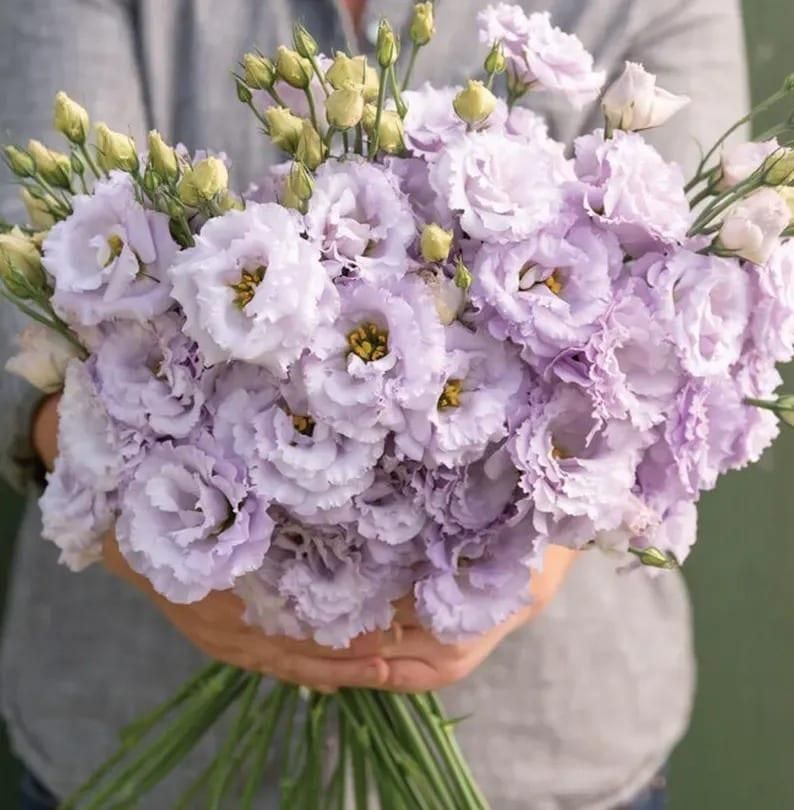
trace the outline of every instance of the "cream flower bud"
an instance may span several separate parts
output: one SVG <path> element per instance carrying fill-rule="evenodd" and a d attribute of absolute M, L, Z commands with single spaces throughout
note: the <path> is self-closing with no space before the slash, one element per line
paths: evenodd
<path fill-rule="evenodd" d="M 295 49 L 300 56 L 310 59 L 317 55 L 319 49 L 316 41 L 304 26 L 300 24 L 296 24 L 293 30 L 293 40 Z"/>
<path fill-rule="evenodd" d="M 794 187 L 781 187 L 776 190 L 779 195 L 786 203 L 789 209 L 791 217 L 790 224 L 794 223 Z"/>
<path fill-rule="evenodd" d="M 226 191 L 228 187 L 228 171 L 223 161 L 216 157 L 208 157 L 186 171 L 178 187 L 178 197 L 184 203 L 192 207 L 197 207 L 203 203 L 212 201 L 215 197 Z"/>
<path fill-rule="evenodd" d="M 166 180 L 172 181 L 176 179 L 179 173 L 179 161 L 175 150 L 165 142 L 157 130 L 151 130 L 148 135 L 149 162 L 153 170 L 162 178 Z"/>
<path fill-rule="evenodd" d="M 44 286 L 45 278 L 41 262 L 41 256 L 34 242 L 19 229 L 15 228 L 8 232 L 0 235 L 0 276 L 9 292 L 22 300 L 30 297 L 30 289 L 40 290 Z"/>
<path fill-rule="evenodd" d="M 779 151 L 780 147 L 776 139 L 772 139 L 764 142 L 743 142 L 727 146 L 723 148 L 720 159 L 720 176 L 716 187 L 717 191 L 724 191 L 737 185 L 746 180 L 758 170 L 765 162 L 767 158 Z"/>
<path fill-rule="evenodd" d="M 420 248 L 423 259 L 428 262 L 443 262 L 447 260 L 451 247 L 453 239 L 453 232 L 444 229 L 437 224 L 434 223 L 424 226 L 420 241 Z"/>
<path fill-rule="evenodd" d="M 325 158 L 327 151 L 326 147 L 321 137 L 310 121 L 304 119 L 295 152 L 296 159 L 313 171 L 322 163 Z"/>
<path fill-rule="evenodd" d="M 79 349 L 63 336 L 51 329 L 39 324 L 28 325 L 17 337 L 15 341 L 20 350 L 6 362 L 5 369 L 25 379 L 32 385 L 45 393 L 54 393 L 62 388 L 67 366 L 71 360 L 80 356 Z"/>
<path fill-rule="evenodd" d="M 756 264 L 761 265 L 765 264 L 778 245 L 781 233 L 788 227 L 791 217 L 791 213 L 785 200 L 772 188 L 761 188 L 740 201 L 730 209 L 721 226 L 718 241 L 719 247 Z"/>
<path fill-rule="evenodd" d="M 404 133 L 404 127 L 402 118 L 396 111 L 383 109 L 378 132 L 378 145 L 380 149 L 388 154 L 400 154 L 405 150 Z"/>
<path fill-rule="evenodd" d="M 74 101 L 64 92 L 60 91 L 56 94 L 54 108 L 54 123 L 55 129 L 65 136 L 71 143 L 83 145 L 87 139 L 89 128 L 89 117 L 87 111 L 80 105 Z"/>
<path fill-rule="evenodd" d="M 491 50 L 485 60 L 484 65 L 485 71 L 489 74 L 500 74 L 506 71 L 506 60 L 503 46 L 501 42 L 497 42 L 492 46 Z"/>
<path fill-rule="evenodd" d="M 379 64 L 382 68 L 388 68 L 395 64 L 399 56 L 399 41 L 388 21 L 384 19 L 379 23 L 376 45 L 376 57 Z"/>
<path fill-rule="evenodd" d="M 301 162 L 295 161 L 292 165 L 285 181 L 285 192 L 288 196 L 290 200 L 297 200 L 303 203 L 310 199 L 314 188 L 314 180 L 311 174 Z"/>
<path fill-rule="evenodd" d="M 54 224 L 56 220 L 51 211 L 57 207 L 57 202 L 48 194 L 41 198 L 34 197 L 27 188 L 23 187 L 20 192 L 30 223 L 35 228 L 44 230 L 48 229 Z"/>
<path fill-rule="evenodd" d="M 7 164 L 12 172 L 19 177 L 33 177 L 36 173 L 36 165 L 32 156 L 22 149 L 13 145 L 8 145 L 3 148 Z"/>
<path fill-rule="evenodd" d="M 373 101 L 377 98 L 379 89 L 379 79 L 376 71 L 367 61 L 365 56 L 350 57 L 341 52 L 337 52 L 336 56 L 331 66 L 326 73 L 327 82 L 335 89 L 341 89 L 351 83 L 363 86 L 363 94 L 366 101 Z"/>
<path fill-rule="evenodd" d="M 27 150 L 34 161 L 39 174 L 49 183 L 61 188 L 70 188 L 71 168 L 71 161 L 68 155 L 50 149 L 38 140 L 31 139 L 28 143 Z"/>
<path fill-rule="evenodd" d="M 458 288 L 464 291 L 468 290 L 470 288 L 473 279 L 471 273 L 462 260 L 459 257 L 456 261 L 456 271 L 454 277 L 454 282 Z"/>
<path fill-rule="evenodd" d="M 466 87 L 456 95 L 453 101 L 453 106 L 456 113 L 464 122 L 471 126 L 476 126 L 482 123 L 489 117 L 496 107 L 497 101 L 495 96 L 481 81 L 469 80 Z"/>
<path fill-rule="evenodd" d="M 630 131 L 638 131 L 660 126 L 691 101 L 688 96 L 675 95 L 656 86 L 656 76 L 646 71 L 641 64 L 626 62 L 623 74 L 608 88 L 602 100 L 602 109 L 609 125 L 615 129 Z"/>
<path fill-rule="evenodd" d="M 775 186 L 785 186 L 794 182 L 794 150 L 790 148 L 785 148 L 777 151 L 766 160 L 764 180 L 767 184 Z"/>
<path fill-rule="evenodd" d="M 254 89 L 268 90 L 272 88 L 277 78 L 277 74 L 276 69 L 271 60 L 266 57 L 250 52 L 244 55 L 242 60 L 243 70 L 243 78 L 247 86 Z"/>
<path fill-rule="evenodd" d="M 276 68 L 279 77 L 293 87 L 300 89 L 305 89 L 309 87 L 313 69 L 310 62 L 295 51 L 282 46 L 277 49 Z"/>
<path fill-rule="evenodd" d="M 361 122 L 364 129 L 367 134 L 373 134 L 375 124 L 377 116 L 377 106 L 371 103 L 366 103 L 364 109 Z"/>
<path fill-rule="evenodd" d="M 410 28 L 410 37 L 413 43 L 418 46 L 424 46 L 431 40 L 435 32 L 435 27 L 433 7 L 433 2 L 418 2 L 414 8 L 414 12 Z"/>
<path fill-rule="evenodd" d="M 129 172 L 133 172 L 137 170 L 139 164 L 138 157 L 134 141 L 131 137 L 111 130 L 105 123 L 100 122 L 96 124 L 98 160 L 103 170 L 108 171 L 116 169 Z"/>
<path fill-rule="evenodd" d="M 347 130 L 359 123 L 362 119 L 364 108 L 364 99 L 360 85 L 349 84 L 342 88 L 333 91 L 326 100 L 326 116 L 329 124 L 337 130 Z"/>
<path fill-rule="evenodd" d="M 219 193 L 217 200 L 217 204 L 219 209 L 224 212 L 232 210 L 244 210 L 245 206 L 242 200 L 233 194 L 228 188 Z"/>
<path fill-rule="evenodd" d="M 458 318 L 464 307 L 466 295 L 464 291 L 455 284 L 454 280 L 446 277 L 441 273 L 426 269 L 420 272 L 420 276 L 427 286 L 432 296 L 436 311 L 440 321 L 444 325 L 448 325 Z"/>
<path fill-rule="evenodd" d="M 284 107 L 270 107 L 263 113 L 268 129 L 268 133 L 276 146 L 291 154 L 295 152 L 303 129 L 303 120 Z"/>

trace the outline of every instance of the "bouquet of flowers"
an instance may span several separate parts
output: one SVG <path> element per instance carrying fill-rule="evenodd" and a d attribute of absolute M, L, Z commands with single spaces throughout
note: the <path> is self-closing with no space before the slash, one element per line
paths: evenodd
<path fill-rule="evenodd" d="M 711 148 L 689 184 L 638 132 L 662 124 L 689 100 L 656 87 L 654 77 L 633 63 L 601 97 L 604 78 L 578 40 L 553 27 L 548 17 L 502 3 L 479 14 L 485 76 L 462 87 L 407 89 L 416 56 L 434 35 L 432 3 L 416 5 L 407 69 L 399 71 L 399 41 L 387 21 L 380 23 L 375 66 L 361 56 L 324 56 L 302 26 L 274 58 L 247 53 L 236 78 L 237 94 L 288 158 L 242 195 L 229 189 L 226 156 L 170 146 L 154 131 L 143 153 L 130 137 L 97 123 L 91 144 L 87 111 L 61 92 L 55 100 L 55 126 L 69 141 L 68 155 L 34 142 L 4 150 L 30 210 L 31 227 L 4 226 L 0 249 L 4 294 L 38 322 L 23 334 L 11 368 L 50 392 L 62 388 L 58 457 L 41 500 L 45 536 L 60 547 L 62 562 L 77 571 L 101 558 L 103 535 L 113 528 L 127 563 L 170 602 L 191 603 L 215 591 L 233 590 L 245 605 L 247 620 L 264 631 L 342 648 L 364 632 L 391 627 L 396 600 L 410 596 L 423 625 L 445 643 L 483 633 L 528 604 L 531 580 L 549 546 L 607 550 L 623 568 L 674 568 L 695 541 L 696 500 L 724 472 L 756 461 L 794 411 L 794 397 L 778 396 L 777 364 L 793 356 L 794 323 L 794 157 L 781 126 L 757 142 Z M 435 697 L 348 689 L 329 696 L 282 683 L 262 690 L 262 676 L 213 663 L 169 702 L 125 731 L 120 751 L 64 807 L 128 806 L 166 775 L 234 703 L 239 707 L 226 744 L 181 805 L 218 807 L 231 796 L 251 808 L 278 730 L 284 750 L 282 807 L 367 807 L 373 785 L 383 808 L 486 808 L 456 746 L 451 726 Z M 606 126 L 575 141 L 571 157 L 519 99 L 536 91 L 557 92 L 579 106 L 600 98 Z M 323 742 L 331 730 L 339 740 L 336 762 L 325 762 Z M 793 76 L 763 109 L 794 93 Z"/>

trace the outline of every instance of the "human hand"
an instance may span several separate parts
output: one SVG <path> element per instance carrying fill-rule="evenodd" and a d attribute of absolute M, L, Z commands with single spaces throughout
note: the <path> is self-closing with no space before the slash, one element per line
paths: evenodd
<path fill-rule="evenodd" d="M 31 433 L 33 446 L 47 470 L 51 470 L 57 454 L 58 405 L 62 396 L 58 393 L 48 396 L 41 402 L 34 415 Z"/>
<path fill-rule="evenodd" d="M 244 607 L 242 601 L 231 592 L 213 592 L 204 599 L 191 604 L 175 604 L 156 593 L 147 580 L 132 570 L 120 552 L 115 537 L 110 533 L 103 543 L 103 562 L 110 571 L 144 591 L 171 623 L 193 644 L 212 659 L 326 692 L 343 687 L 380 688 L 388 679 L 388 666 L 380 654 L 384 641 L 383 633 L 372 633 L 355 639 L 347 650 L 334 650 L 321 646 L 311 641 L 300 641 L 278 636 L 267 636 L 258 629 L 247 624 L 242 617 Z"/>
<path fill-rule="evenodd" d="M 552 546 L 546 552 L 542 571 L 533 575 L 531 590 L 533 602 L 500 625 L 473 639 L 458 644 L 443 644 L 421 625 L 416 615 L 412 598 L 403 599 L 397 606 L 395 625 L 398 630 L 393 641 L 383 647 L 382 654 L 388 664 L 388 677 L 382 688 L 392 691 L 413 693 L 436 690 L 462 680 L 474 671 L 507 635 L 540 613 L 556 593 L 577 553 L 561 547 Z"/>

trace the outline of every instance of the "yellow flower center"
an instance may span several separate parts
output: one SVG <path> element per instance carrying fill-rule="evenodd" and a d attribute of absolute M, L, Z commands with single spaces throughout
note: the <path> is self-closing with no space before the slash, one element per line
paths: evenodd
<path fill-rule="evenodd" d="M 266 267 L 261 265 L 252 270 L 243 270 L 240 281 L 229 286 L 235 292 L 234 303 L 240 310 L 244 309 L 253 298 L 256 292 L 256 289 L 263 280 L 266 272 Z"/>
<path fill-rule="evenodd" d="M 388 331 L 371 322 L 364 322 L 346 336 L 350 351 L 366 362 L 373 362 L 381 359 L 388 354 Z"/>
<path fill-rule="evenodd" d="M 554 295 L 559 295 L 561 291 L 563 286 L 557 275 L 556 270 L 547 278 L 543 282 Z"/>
<path fill-rule="evenodd" d="M 107 267 L 113 263 L 122 253 L 124 246 L 124 242 L 118 234 L 112 234 L 106 239 L 109 250 L 109 255 L 103 267 Z"/>
<path fill-rule="evenodd" d="M 299 433 L 305 436 L 311 437 L 316 424 L 314 419 L 308 415 L 292 414 L 291 416 L 294 429 Z"/>
<path fill-rule="evenodd" d="M 553 442 L 552 441 L 551 457 L 557 460 L 565 460 L 571 458 L 572 454 L 563 447 L 560 446 Z"/>
<path fill-rule="evenodd" d="M 463 380 L 457 379 L 449 379 L 446 383 L 437 404 L 438 410 L 444 410 L 461 406 L 461 397 Z"/>

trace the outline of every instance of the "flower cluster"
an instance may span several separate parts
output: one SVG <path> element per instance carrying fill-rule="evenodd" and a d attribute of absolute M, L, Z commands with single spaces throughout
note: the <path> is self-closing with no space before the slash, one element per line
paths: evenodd
<path fill-rule="evenodd" d="M 57 223 L 39 239 L 15 233 L 0 237 L 0 269 L 9 292 L 40 307 L 61 334 L 49 345 L 30 334 L 12 368 L 53 390 L 65 368 L 59 458 L 42 501 L 45 531 L 74 569 L 100 557 L 102 536 L 114 523 L 122 555 L 167 599 L 184 603 L 232 588 L 246 604 L 248 619 L 264 629 L 341 648 L 362 632 L 390 626 L 394 601 L 412 593 L 421 620 L 440 638 L 451 641 L 488 630 L 528 603 L 530 580 L 550 543 L 578 550 L 600 544 L 664 568 L 682 561 L 695 538 L 695 502 L 723 473 L 757 460 L 778 431 L 776 418 L 747 401 L 771 402 L 779 380 L 774 364 L 791 359 L 794 346 L 794 244 L 781 238 L 791 219 L 786 191 L 794 176 L 793 155 L 772 142 L 724 153 L 718 167 L 703 165 L 691 185 L 638 132 L 661 124 L 688 101 L 656 87 L 655 78 L 633 63 L 603 97 L 606 127 L 578 138 L 570 158 L 536 115 L 514 104 L 536 88 L 564 94 L 576 105 L 594 100 L 604 79 L 580 41 L 552 27 L 549 17 L 502 3 L 478 15 L 488 82 L 400 92 L 394 73 L 395 47 L 385 34 L 378 47 L 379 73 L 362 58 L 280 50 L 276 60 L 247 54 L 237 90 L 289 158 L 243 200 L 229 191 L 225 158 L 171 148 L 154 132 L 141 155 L 126 137 L 101 127 L 97 169 L 85 147 L 88 117 L 61 97 L 61 130 L 75 147 L 70 165 L 97 171 L 91 192 L 73 193 L 68 172 L 46 211 Z M 41 173 L 18 148 L 8 158 L 31 185 Z M 419 48 L 433 33 L 421 14 L 411 35 Z M 505 73 L 507 101 L 492 91 Z"/>

